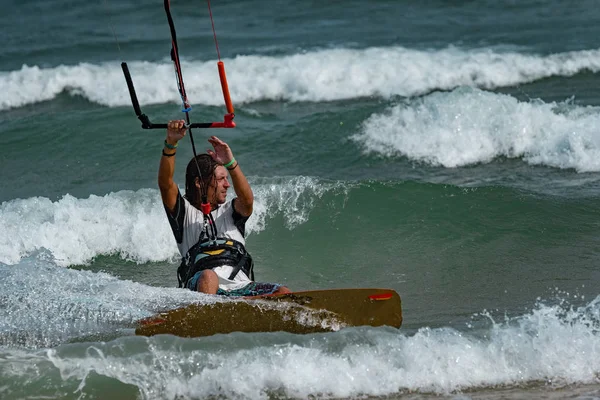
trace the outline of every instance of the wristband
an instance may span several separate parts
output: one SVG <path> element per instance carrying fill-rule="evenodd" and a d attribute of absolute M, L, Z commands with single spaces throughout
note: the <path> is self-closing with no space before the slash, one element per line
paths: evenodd
<path fill-rule="evenodd" d="M 236 162 L 235 158 L 232 158 L 231 161 L 223 165 L 226 169 L 227 168 L 231 166 Z"/>
<path fill-rule="evenodd" d="M 170 157 L 175 156 L 176 152 L 172 153 L 168 154 L 170 153 L 165 153 L 163 149 L 162 154 L 162 155 L 166 157 Z"/>
<path fill-rule="evenodd" d="M 238 167 L 239 163 L 236 163 L 234 167 L 232 168 L 227 168 L 228 171 L 232 171 Z"/>
<path fill-rule="evenodd" d="M 178 145 L 178 143 L 177 143 L 173 145 L 167 142 L 165 138 L 164 142 L 164 146 L 169 149 L 176 149 Z"/>

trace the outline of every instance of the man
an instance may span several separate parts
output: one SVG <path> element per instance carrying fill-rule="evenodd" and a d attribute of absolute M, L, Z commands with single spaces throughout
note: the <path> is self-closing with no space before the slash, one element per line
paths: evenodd
<path fill-rule="evenodd" d="M 253 282 L 253 260 L 245 248 L 245 224 L 253 210 L 253 194 L 249 184 L 231 150 L 226 143 L 214 136 L 208 140 L 214 148 L 192 159 L 186 169 L 185 196 L 181 196 L 178 187 L 173 180 L 176 153 L 178 142 L 186 135 L 185 120 L 169 121 L 158 173 L 158 183 L 163 203 L 183 261 L 178 270 L 178 276 L 181 286 L 204 293 L 232 296 L 254 296 L 290 293 L 289 289 L 278 284 Z M 228 176 L 230 174 L 236 196 L 232 201 L 226 201 L 227 191 L 230 186 Z"/>

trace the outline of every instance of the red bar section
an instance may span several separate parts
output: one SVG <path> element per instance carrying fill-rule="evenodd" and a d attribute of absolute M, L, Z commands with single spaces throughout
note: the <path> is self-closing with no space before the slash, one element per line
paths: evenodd
<path fill-rule="evenodd" d="M 234 110 L 231 100 L 228 87 L 224 65 L 225 64 L 221 61 L 218 62 L 218 67 L 221 84 L 223 93 L 224 99 L 228 113 L 233 114 Z"/>
<path fill-rule="evenodd" d="M 214 122 L 210 123 L 210 128 L 232 128 L 236 127 L 235 121 L 234 123 L 233 121 L 234 115 L 235 114 L 231 113 L 230 114 L 226 114 L 224 117 L 224 121 L 222 122 Z"/>

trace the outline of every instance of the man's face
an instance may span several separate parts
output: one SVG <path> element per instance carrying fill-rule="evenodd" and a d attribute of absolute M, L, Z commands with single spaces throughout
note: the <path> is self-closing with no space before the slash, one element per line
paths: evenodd
<path fill-rule="evenodd" d="M 214 178 L 208 188 L 208 200 L 217 204 L 222 204 L 226 202 L 227 191 L 230 186 L 228 179 L 228 173 L 225 167 L 218 165 L 215 170 Z"/>

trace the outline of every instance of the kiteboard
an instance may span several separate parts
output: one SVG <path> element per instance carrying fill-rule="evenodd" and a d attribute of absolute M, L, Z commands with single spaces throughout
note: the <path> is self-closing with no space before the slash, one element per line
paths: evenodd
<path fill-rule="evenodd" d="M 376 327 L 385 326 L 400 328 L 402 321 L 401 299 L 396 291 L 388 289 L 332 289 L 325 290 L 293 292 L 288 294 L 264 296 L 251 299 L 237 299 L 223 298 L 209 304 L 193 304 L 180 308 L 160 313 L 154 316 L 137 321 L 136 335 L 150 336 L 161 334 L 170 334 L 183 337 L 197 337 L 236 332 L 271 332 L 282 331 L 300 334 L 337 331 L 345 327 L 368 326 Z"/>

